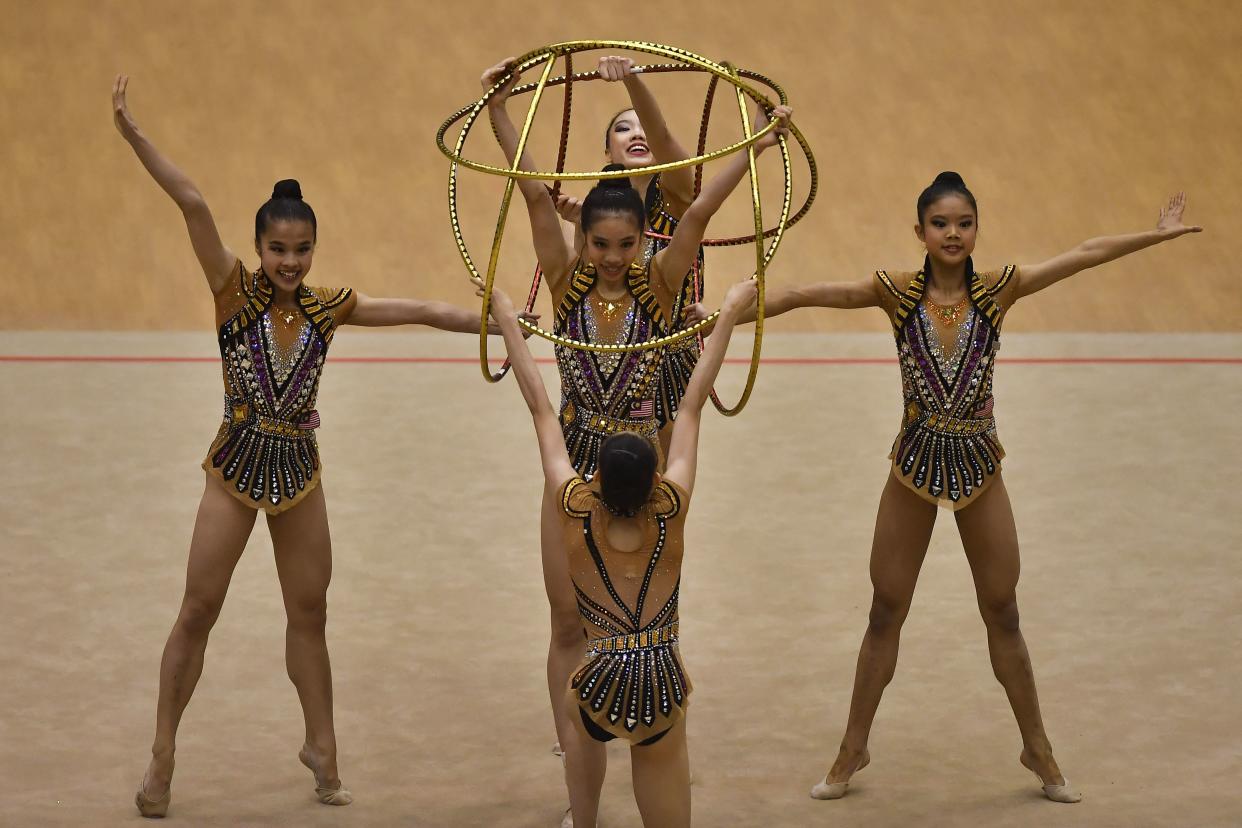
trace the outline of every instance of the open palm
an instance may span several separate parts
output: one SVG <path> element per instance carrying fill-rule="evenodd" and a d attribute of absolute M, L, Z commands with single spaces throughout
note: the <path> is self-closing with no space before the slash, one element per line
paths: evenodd
<path fill-rule="evenodd" d="M 1182 217 L 1185 209 L 1186 199 L 1184 192 L 1180 192 L 1169 200 L 1168 205 L 1161 209 L 1156 229 L 1171 238 L 1188 233 L 1201 232 L 1203 228 L 1199 226 L 1189 226 L 1183 223 Z"/>

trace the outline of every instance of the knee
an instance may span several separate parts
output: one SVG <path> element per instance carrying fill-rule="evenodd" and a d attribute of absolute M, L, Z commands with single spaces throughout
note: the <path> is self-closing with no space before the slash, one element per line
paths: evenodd
<path fill-rule="evenodd" d="M 868 631 L 875 634 L 884 634 L 899 631 L 908 613 L 909 607 L 908 603 L 889 600 L 877 594 L 873 599 L 869 617 Z"/>
<path fill-rule="evenodd" d="M 1019 631 L 1019 613 L 1015 595 L 1011 594 L 998 600 L 980 602 L 980 612 L 986 626 L 991 630 L 1008 633 L 1013 633 Z"/>
<path fill-rule="evenodd" d="M 553 647 L 582 647 L 585 641 L 585 635 L 581 619 L 576 610 L 572 613 L 560 610 L 553 609 L 551 616 L 551 639 Z"/>
<path fill-rule="evenodd" d="M 188 636 L 195 638 L 206 637 L 214 625 L 221 611 L 222 601 L 186 594 L 177 621 L 178 630 Z"/>
<path fill-rule="evenodd" d="M 297 630 L 322 631 L 326 625 L 327 606 L 326 601 L 326 594 L 313 595 L 286 602 L 286 610 L 289 627 Z"/>

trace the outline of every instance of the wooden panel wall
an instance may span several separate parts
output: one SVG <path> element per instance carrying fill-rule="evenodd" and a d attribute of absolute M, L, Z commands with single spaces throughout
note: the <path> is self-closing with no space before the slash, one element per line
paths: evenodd
<path fill-rule="evenodd" d="M 1209 230 L 1086 275 L 1028 303 L 1010 319 L 1011 330 L 1239 331 L 1242 301 L 1228 257 L 1242 213 L 1238 135 L 1242 135 L 1242 16 L 1231 0 L 927 4 L 881 0 L 749 4 L 731 0 L 621 4 L 456 2 L 451 22 L 422 2 L 66 0 L 3 0 L 0 34 L 0 268 L 12 298 L 0 326 L 18 329 L 210 329 L 210 302 L 174 206 L 148 178 L 110 124 L 109 91 L 114 72 L 131 73 L 131 107 L 148 135 L 191 174 L 211 202 L 226 241 L 239 253 L 252 249 L 252 215 L 278 177 L 298 177 L 321 220 L 321 241 L 311 282 L 347 283 L 374 295 L 418 295 L 474 303 L 446 220 L 446 163 L 431 140 L 444 116 L 477 95 L 480 70 L 500 57 L 560 40 L 595 36 L 667 42 L 764 72 L 784 84 L 820 159 L 820 200 L 805 223 L 791 232 L 771 275 L 772 283 L 856 277 L 878 267 L 909 270 L 919 261 L 912 229 L 916 193 L 941 169 L 958 169 L 976 192 L 981 208 L 980 266 L 1036 261 L 1094 235 L 1146 228 L 1166 195 L 1182 187 L 1190 193 L 1190 218 Z M 602 123 L 625 100 L 621 87 L 596 83 L 579 89 L 570 165 L 589 170 L 599 166 Z M 472 174 L 463 183 L 463 217 L 471 242 L 484 260 L 503 181 Z M 705 78 L 651 78 L 677 131 L 693 141 Z M 824 312 L 781 319 L 774 330 L 884 330 L 879 313 Z M 501 281 L 523 293 L 533 262 L 520 203 L 510 224 Z M 723 283 L 748 272 L 749 251 L 712 252 L 710 298 L 720 297 Z M 558 95 L 553 94 L 537 137 L 539 158 L 551 164 Z M 749 211 L 742 195 L 719 216 L 714 231 L 744 232 Z M 717 107 L 714 142 L 737 133 L 727 99 Z M 481 129 L 471 155 L 496 160 L 489 134 Z M 770 162 L 765 167 L 769 214 L 776 206 Z"/>

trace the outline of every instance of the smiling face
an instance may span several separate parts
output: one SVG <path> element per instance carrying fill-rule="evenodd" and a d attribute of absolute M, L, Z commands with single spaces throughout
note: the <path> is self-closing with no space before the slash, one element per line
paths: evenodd
<path fill-rule="evenodd" d="M 256 250 L 260 257 L 263 271 L 272 283 L 280 292 L 291 293 L 297 290 L 311 267 L 315 244 L 315 231 L 310 222 L 302 220 L 272 220 L 268 224 L 261 238 L 256 241 Z"/>
<path fill-rule="evenodd" d="M 634 110 L 625 110 L 618 114 L 613 120 L 608 129 L 606 154 L 611 163 L 620 164 L 628 169 L 648 166 L 656 162 L 649 148 L 645 134 Z"/>
<path fill-rule="evenodd" d="M 630 214 L 607 213 L 598 217 L 585 232 L 585 243 L 584 258 L 595 267 L 602 280 L 612 287 L 624 282 L 629 267 L 637 258 L 642 240 L 642 229 Z"/>
<path fill-rule="evenodd" d="M 926 246 L 933 263 L 946 267 L 955 267 L 964 263 L 974 250 L 977 231 L 977 216 L 975 210 L 964 196 L 954 193 L 942 197 L 931 203 L 922 217 L 922 223 L 915 228 L 916 235 Z"/>

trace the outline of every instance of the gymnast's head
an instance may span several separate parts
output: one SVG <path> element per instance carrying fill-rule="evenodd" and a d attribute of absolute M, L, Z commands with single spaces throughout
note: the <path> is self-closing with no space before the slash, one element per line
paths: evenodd
<path fill-rule="evenodd" d="M 605 134 L 605 154 L 607 162 L 629 169 L 648 166 L 655 163 L 655 159 L 650 150 L 644 131 L 636 113 L 632 108 L 619 111 L 609 122 Z"/>
<path fill-rule="evenodd" d="M 645 211 L 642 199 L 627 178 L 602 179 L 587 195 L 583 201 L 580 220 L 585 246 L 583 258 L 594 266 L 604 281 L 614 283 L 624 280 L 630 264 L 634 262 L 642 248 L 645 222 Z M 615 171 L 623 169 L 620 165 L 609 164 L 604 171 Z"/>
<path fill-rule="evenodd" d="M 927 246 L 928 256 L 937 264 L 950 267 L 963 263 L 972 253 L 975 246 L 978 220 L 976 200 L 960 175 L 955 172 L 948 171 L 940 173 L 930 185 L 921 192 L 916 205 L 918 221 L 915 227 L 916 236 Z"/>
<path fill-rule="evenodd" d="M 657 471 L 658 456 L 652 441 L 634 432 L 626 431 L 609 436 L 601 445 L 598 454 L 596 475 L 599 481 L 601 497 L 605 505 L 615 516 L 633 516 L 647 501 L 659 478 Z"/>
<path fill-rule="evenodd" d="M 317 237 L 317 224 L 314 212 L 303 199 L 298 180 L 288 179 L 276 182 L 271 198 L 260 207 L 255 216 L 255 245 L 265 274 L 274 285 L 286 291 L 296 290 L 310 269 Z"/>

